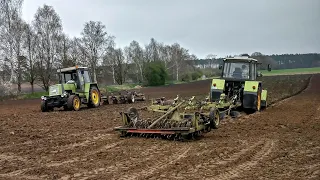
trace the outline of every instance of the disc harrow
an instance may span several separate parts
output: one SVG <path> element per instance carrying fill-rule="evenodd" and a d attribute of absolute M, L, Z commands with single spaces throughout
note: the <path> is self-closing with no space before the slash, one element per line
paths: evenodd
<path fill-rule="evenodd" d="M 120 112 L 123 122 L 123 126 L 114 128 L 115 131 L 120 131 L 122 137 L 133 136 L 143 137 L 162 138 L 174 140 L 184 140 L 197 138 L 203 134 L 211 131 L 211 129 L 217 129 L 220 123 L 220 114 L 219 109 L 213 106 L 209 108 L 202 108 L 209 105 L 200 101 L 196 101 L 194 96 L 187 100 L 180 100 L 178 96 L 169 104 L 163 103 L 156 103 L 152 102 L 151 106 L 144 108 L 139 110 L 145 110 L 151 112 L 157 113 L 157 117 L 153 119 L 151 118 L 143 119 L 139 117 L 138 109 L 131 107 L 125 112 Z"/>

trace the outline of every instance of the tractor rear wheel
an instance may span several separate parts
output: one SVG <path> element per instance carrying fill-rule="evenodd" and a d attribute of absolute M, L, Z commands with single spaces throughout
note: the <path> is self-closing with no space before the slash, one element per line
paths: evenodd
<path fill-rule="evenodd" d="M 72 110 L 77 111 L 79 110 L 81 105 L 81 101 L 79 97 L 76 95 L 70 95 L 67 101 L 67 106 L 68 110 Z"/>
<path fill-rule="evenodd" d="M 88 106 L 94 108 L 98 107 L 99 106 L 100 106 L 101 97 L 100 96 L 100 92 L 97 87 L 93 86 L 92 86 L 89 92 L 89 101 Z"/>
<path fill-rule="evenodd" d="M 256 104 L 256 111 L 259 111 L 257 112 L 261 111 L 261 98 L 262 92 L 261 87 L 259 87 L 257 95 Z"/>

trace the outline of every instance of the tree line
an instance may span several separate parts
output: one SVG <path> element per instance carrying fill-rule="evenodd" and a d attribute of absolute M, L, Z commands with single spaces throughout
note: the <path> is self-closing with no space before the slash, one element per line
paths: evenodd
<path fill-rule="evenodd" d="M 149 44 L 143 45 L 134 40 L 124 48 L 117 48 L 115 41 L 115 37 L 109 34 L 106 29 L 106 26 L 99 21 L 90 21 L 85 23 L 80 37 L 68 37 L 63 31 L 61 19 L 52 6 L 44 5 L 38 8 L 34 16 L 33 21 L 29 24 L 23 20 L 21 11 L 23 0 L 1 0 L 0 9 L 0 55 L 1 84 L 8 82 L 18 84 L 18 91 L 21 91 L 21 83 L 25 81 L 29 82 L 32 87 L 37 83 L 47 90 L 52 82 L 56 80 L 55 74 L 56 69 L 75 65 L 86 66 L 90 68 L 92 81 L 98 81 L 97 77 L 105 76 L 112 77 L 113 83 L 122 84 L 127 81 L 129 76 L 134 81 L 142 83 L 143 82 L 156 85 L 163 82 L 151 82 L 150 77 L 153 77 L 155 81 L 160 78 L 169 78 L 179 80 L 181 75 L 188 67 L 188 60 L 196 59 L 195 55 L 190 54 L 188 50 L 182 47 L 177 43 L 168 45 L 157 41 L 152 37 Z"/>
<path fill-rule="evenodd" d="M 161 85 L 168 81 L 177 81 L 182 80 L 187 81 L 198 78 L 203 75 L 211 76 L 218 72 L 211 67 L 202 69 L 197 67 L 198 58 L 187 49 L 177 43 L 171 44 L 165 44 L 152 38 L 148 44 L 143 45 L 134 40 L 130 44 L 123 48 L 116 47 L 115 36 L 108 33 L 105 25 L 99 21 L 89 21 L 85 23 L 81 32 L 80 37 L 70 37 L 64 33 L 62 25 L 62 20 L 52 6 L 44 5 L 38 8 L 31 23 L 28 23 L 23 20 L 21 11 L 24 0 L 0 0 L 0 86 L 5 87 L 11 87 L 12 84 L 18 84 L 18 92 L 21 92 L 21 85 L 24 81 L 30 83 L 32 90 L 35 84 L 40 85 L 43 89 L 47 91 L 50 85 L 57 82 L 56 69 L 77 65 L 89 67 L 92 80 L 98 82 L 102 82 L 109 78 L 113 84 L 122 84 L 128 82 L 132 82 L 149 85 Z M 284 67 L 279 61 L 286 63 L 291 62 L 284 58 L 278 58 L 278 56 L 267 56 L 260 53 L 254 53 L 251 55 L 257 57 L 264 62 L 271 62 L 280 67 Z M 221 60 L 214 55 L 209 54 L 206 59 L 211 64 L 219 63 Z M 301 62 L 301 59 L 295 57 L 294 62 L 298 61 Z M 319 54 L 314 58 L 319 60 Z"/>

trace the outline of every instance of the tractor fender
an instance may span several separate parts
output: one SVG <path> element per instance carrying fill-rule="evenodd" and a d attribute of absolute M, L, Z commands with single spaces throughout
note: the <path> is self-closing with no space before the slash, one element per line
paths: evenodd
<path fill-rule="evenodd" d="M 262 91 L 261 98 L 261 103 L 262 109 L 266 108 L 267 106 L 267 90 L 263 89 Z"/>
<path fill-rule="evenodd" d="M 210 100 L 211 102 L 219 100 L 221 94 L 223 93 L 225 85 L 225 80 L 223 79 L 212 79 L 210 90 L 210 95 L 209 93 Z"/>
<path fill-rule="evenodd" d="M 87 83 L 83 86 L 85 86 L 84 90 L 85 88 L 85 95 L 87 100 L 89 100 L 89 96 L 90 90 L 92 87 L 96 87 L 99 92 L 100 95 L 100 103 L 102 99 L 101 98 L 102 97 L 101 92 L 99 88 L 97 83 Z"/>
<path fill-rule="evenodd" d="M 257 100 L 258 90 L 262 88 L 261 86 L 261 82 L 259 81 L 245 81 L 243 95 L 243 107 L 247 109 L 254 109 L 256 108 Z"/>
<path fill-rule="evenodd" d="M 263 89 L 262 92 L 261 99 L 262 101 L 266 101 L 267 99 L 267 90 Z"/>

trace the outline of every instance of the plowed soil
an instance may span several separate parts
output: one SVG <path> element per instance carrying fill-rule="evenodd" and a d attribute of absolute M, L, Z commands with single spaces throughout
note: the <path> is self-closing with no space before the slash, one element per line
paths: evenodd
<path fill-rule="evenodd" d="M 113 132 L 113 127 L 121 125 L 119 112 L 126 109 L 132 105 L 108 105 L 93 109 L 83 109 L 77 112 L 57 111 L 46 113 L 41 113 L 39 108 L 40 100 L 26 100 L 8 101 L 0 103 L 0 139 L 0 179 L 7 179 L 217 179 L 221 180 L 228 179 L 320 179 L 320 75 L 314 75 L 311 79 L 308 88 L 296 96 L 278 102 L 277 101 L 303 90 L 308 83 L 309 75 L 298 76 L 268 77 L 264 79 L 264 84 L 268 91 L 271 102 L 277 102 L 270 107 L 265 111 L 234 119 L 225 119 L 218 129 L 206 134 L 200 139 L 195 141 L 179 142 L 156 139 L 132 138 L 120 138 L 118 133 Z M 202 81 L 194 83 L 143 89 L 145 93 L 151 97 L 168 96 L 173 97 L 177 94 L 188 96 L 207 93 L 211 81 Z M 146 105 L 146 103 L 136 103 L 137 108 Z"/>

